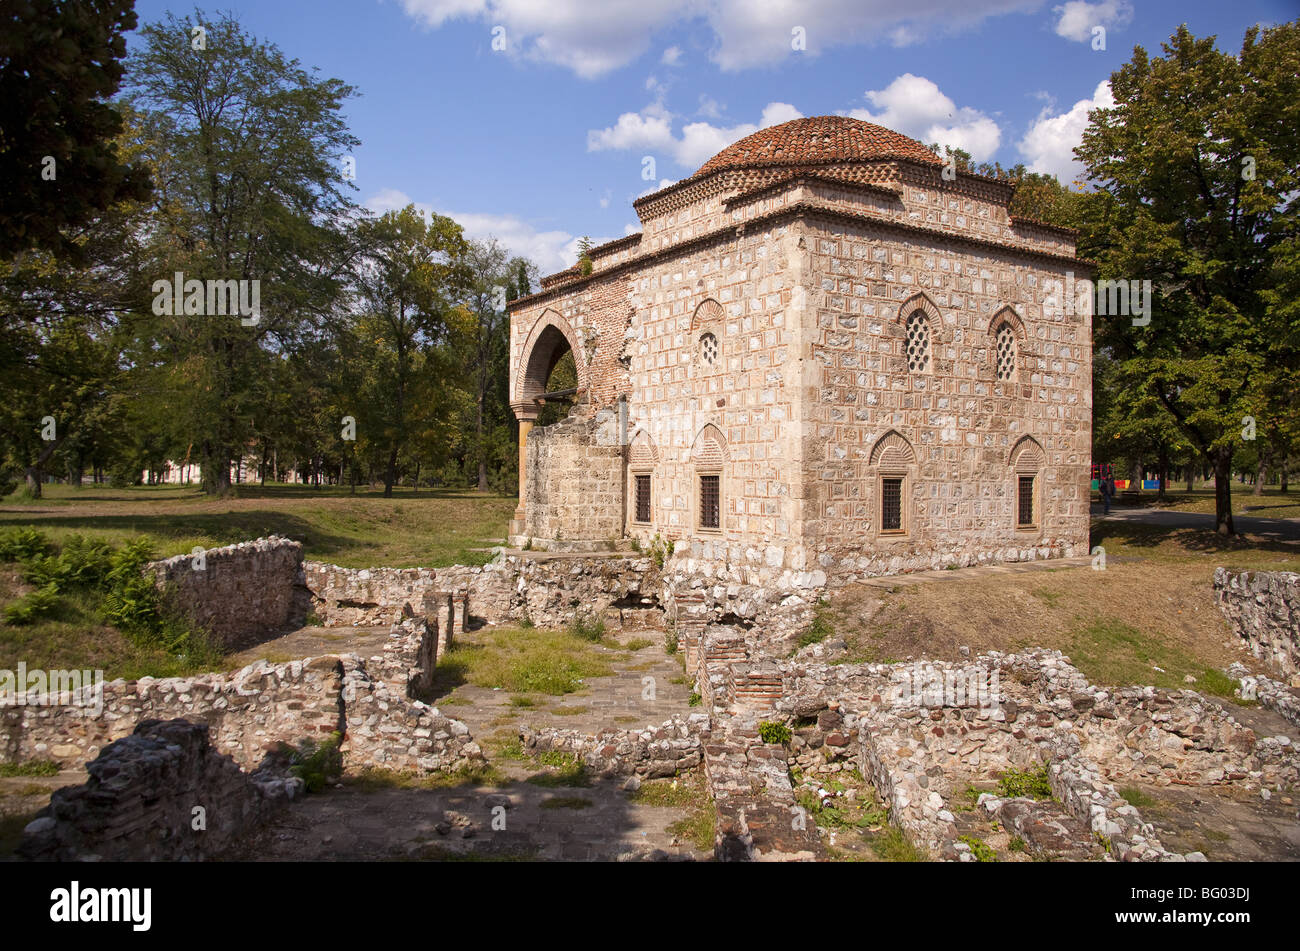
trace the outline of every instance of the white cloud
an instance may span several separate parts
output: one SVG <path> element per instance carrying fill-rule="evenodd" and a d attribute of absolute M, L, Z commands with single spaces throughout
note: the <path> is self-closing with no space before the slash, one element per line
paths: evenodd
<path fill-rule="evenodd" d="M 683 54 L 680 47 L 674 45 L 665 49 L 661 58 L 661 63 L 668 66 L 677 66 L 681 64 Z"/>
<path fill-rule="evenodd" d="M 550 274 L 572 266 L 578 258 L 577 245 L 580 237 L 563 230 L 541 230 L 514 215 L 501 215 L 436 209 L 437 213 L 451 218 L 461 225 L 467 237 L 478 240 L 494 237 L 513 254 L 524 256 L 535 262 L 543 274 Z M 390 188 L 382 190 L 364 202 L 364 206 L 379 214 L 403 208 L 413 202 L 407 194 L 399 190 Z M 427 213 L 436 211 L 429 203 L 414 202 L 418 210 Z M 607 238 L 593 239 L 595 244 L 603 243 Z"/>
<path fill-rule="evenodd" d="M 1057 35 L 1077 42 L 1089 42 L 1092 38 L 1092 31 L 1095 26 L 1102 26 L 1107 28 L 1124 26 L 1131 22 L 1134 10 L 1128 0 L 1102 0 L 1096 3 L 1090 3 L 1085 0 L 1070 0 L 1063 5 L 1052 8 L 1054 12 L 1060 15 L 1055 28 Z"/>
<path fill-rule="evenodd" d="M 1103 81 L 1096 88 L 1091 98 L 1079 100 L 1066 112 L 1054 116 L 1049 106 L 1044 108 L 1030 126 L 1019 147 L 1030 171 L 1054 174 L 1065 185 L 1082 175 L 1083 165 L 1073 158 L 1073 149 L 1081 143 L 1083 133 L 1088 123 L 1088 111 L 1097 108 L 1112 108 L 1115 103 L 1108 81 Z"/>
<path fill-rule="evenodd" d="M 700 94 L 699 103 L 698 115 L 716 119 L 721 117 L 722 109 L 721 105 L 714 99 L 704 94 Z"/>
<path fill-rule="evenodd" d="M 774 65 L 793 56 L 806 56 L 834 46 L 891 41 L 895 46 L 915 43 L 937 33 L 954 34 L 978 25 L 990 17 L 1040 9 L 1043 0 L 913 0 L 905 5 L 892 0 L 766 0 L 761 5 L 749 0 L 603 0 L 599 3 L 579 0 L 401 0 L 407 15 L 434 29 L 451 20 L 476 20 L 487 28 L 504 27 L 508 55 L 560 65 L 590 79 L 627 65 L 648 52 L 655 32 L 677 24 L 706 25 L 713 37 L 710 59 L 726 71 Z M 802 27 L 807 39 L 806 51 L 792 50 L 792 30 Z M 666 65 L 677 65 L 681 48 L 670 45 L 661 58 Z"/>
<path fill-rule="evenodd" d="M 965 150 L 977 161 L 985 161 L 995 153 L 1000 141 L 1001 133 L 996 121 L 973 107 L 958 107 L 932 80 L 906 73 L 894 79 L 884 90 L 869 90 L 865 95 L 876 111 L 856 108 L 848 113 L 851 117 L 876 123 L 920 140 L 927 145 L 936 142 Z"/>
<path fill-rule="evenodd" d="M 734 142 L 763 128 L 802 117 L 802 113 L 791 104 L 773 102 L 764 107 L 758 123 L 744 123 L 731 126 L 720 126 L 701 121 L 689 123 L 682 127 L 679 137 L 672 132 L 672 116 L 656 103 L 639 113 L 623 113 L 613 126 L 588 132 L 588 151 L 627 150 L 666 154 L 680 165 L 693 171 L 718 152 Z"/>

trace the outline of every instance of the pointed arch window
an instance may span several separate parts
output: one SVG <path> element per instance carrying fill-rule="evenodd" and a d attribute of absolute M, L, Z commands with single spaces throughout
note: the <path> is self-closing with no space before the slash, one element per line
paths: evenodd
<path fill-rule="evenodd" d="M 1017 344 L 1016 335 L 1009 323 L 1004 321 L 999 324 L 995 334 L 996 350 L 996 372 L 998 380 L 1009 381 L 1014 379 L 1015 375 L 1017 356 Z"/>
<path fill-rule="evenodd" d="M 905 349 L 909 371 L 915 373 L 929 371 L 931 359 L 931 337 L 929 323 L 924 313 L 918 310 L 909 317 L 906 326 Z"/>

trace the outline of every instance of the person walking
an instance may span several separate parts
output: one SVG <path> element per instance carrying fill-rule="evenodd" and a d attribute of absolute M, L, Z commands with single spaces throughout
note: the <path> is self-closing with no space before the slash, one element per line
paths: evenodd
<path fill-rule="evenodd" d="M 1115 486 L 1113 481 L 1109 476 L 1105 476 L 1100 481 L 1099 488 L 1104 507 L 1104 514 L 1109 516 L 1111 499 L 1115 491 Z"/>

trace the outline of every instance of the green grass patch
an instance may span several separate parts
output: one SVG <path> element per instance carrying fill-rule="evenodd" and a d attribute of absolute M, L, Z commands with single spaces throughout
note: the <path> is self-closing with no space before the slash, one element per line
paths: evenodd
<path fill-rule="evenodd" d="M 59 765 L 53 761 L 36 759 L 18 763 L 0 763 L 0 777 L 8 778 L 15 777 L 45 777 L 57 775 L 60 770 Z"/>
<path fill-rule="evenodd" d="M 835 633 L 829 615 L 828 601 L 824 598 L 819 601 L 814 610 L 814 616 L 807 628 L 800 635 L 798 641 L 798 648 L 803 648 L 815 643 L 819 643 Z"/>
<path fill-rule="evenodd" d="M 532 784 L 546 788 L 571 787 L 590 787 L 591 781 L 584 763 L 574 755 L 553 751 L 546 751 L 535 758 L 538 763 L 551 769 L 529 776 L 526 781 Z"/>
<path fill-rule="evenodd" d="M 435 671 L 434 695 L 447 692 L 464 683 L 482 687 L 503 689 L 516 694 L 538 694 L 557 696 L 578 692 L 586 678 L 609 676 L 614 672 L 608 661 L 592 643 L 567 631 L 524 630 L 517 628 L 501 628 L 485 634 L 480 644 L 462 643 L 454 646 L 439 662 Z"/>
<path fill-rule="evenodd" d="M 1118 790 L 1119 795 L 1129 804 L 1137 808 L 1148 808 L 1156 805 L 1157 800 L 1141 790 L 1134 787 L 1125 787 Z"/>
<path fill-rule="evenodd" d="M 919 862 L 928 860 L 927 854 L 912 843 L 902 830 L 889 824 L 870 840 L 871 848 L 882 861 L 895 862 Z"/>

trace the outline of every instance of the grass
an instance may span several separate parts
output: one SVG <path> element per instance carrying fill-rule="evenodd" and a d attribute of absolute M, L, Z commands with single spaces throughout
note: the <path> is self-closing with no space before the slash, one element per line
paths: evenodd
<path fill-rule="evenodd" d="M 1119 795 L 1129 804 L 1137 808 L 1148 808 L 1156 805 L 1156 800 L 1146 793 L 1141 790 L 1134 787 L 1125 787 L 1118 790 Z"/>
<path fill-rule="evenodd" d="M 31 760 L 21 763 L 0 763 L 0 778 L 23 777 L 45 777 L 57 775 L 60 770 L 59 765 L 53 761 L 43 760 Z"/>
<path fill-rule="evenodd" d="M 498 628 L 482 633 L 477 643 L 462 641 L 451 648 L 435 669 L 433 696 L 440 696 L 465 683 L 488 688 L 498 688 L 518 695 L 535 694 L 558 696 L 578 692 L 585 679 L 611 675 L 613 671 L 605 654 L 591 642 L 565 631 L 526 630 L 519 628 Z"/>
<path fill-rule="evenodd" d="M 1233 483 L 1231 496 L 1233 516 L 1273 518 L 1300 518 L 1300 491 L 1291 490 L 1284 494 L 1278 489 L 1266 487 L 1261 497 L 1253 495 L 1253 486 Z M 1215 497 L 1213 488 L 1195 490 L 1188 494 L 1184 491 L 1168 491 L 1164 502 L 1157 501 L 1154 492 L 1144 492 L 1140 498 L 1139 504 L 1148 507 L 1211 514 L 1215 513 Z"/>
<path fill-rule="evenodd" d="M 827 611 L 836 630 L 851 645 L 847 660 L 875 662 L 922 657 L 962 662 L 960 647 L 967 646 L 973 655 L 989 650 L 1014 651 L 1038 646 L 1061 650 L 1092 682 L 1106 687 L 1139 684 L 1192 689 L 1231 699 L 1231 685 L 1216 672 L 1240 658 L 1229 626 L 1213 599 L 1212 576 L 1216 565 L 1234 569 L 1300 570 L 1300 547 L 1255 536 L 1225 540 L 1212 532 L 1100 520 L 1094 526 L 1091 542 L 1107 551 L 1107 569 L 1097 572 L 1086 566 L 956 578 L 914 585 L 893 592 L 874 586 L 851 586 L 834 593 Z M 1189 674 L 1197 683 L 1184 683 Z"/>
<path fill-rule="evenodd" d="M 358 485 L 355 496 L 345 487 L 313 487 L 294 485 L 237 485 L 228 499 L 206 497 L 195 486 L 161 486 L 120 489 L 52 484 L 44 486 L 42 500 L 26 500 L 15 494 L 0 500 L 0 528 L 37 527 L 57 541 L 73 533 L 114 542 L 141 535 L 151 540 L 161 557 L 188 552 L 195 546 L 214 547 L 277 533 L 303 542 L 306 558 L 352 567 L 390 566 L 401 567 L 483 563 L 489 555 L 479 549 L 501 544 L 517 500 L 466 489 L 395 489 L 393 499 L 383 499 L 381 490 Z"/>
<path fill-rule="evenodd" d="M 528 777 L 527 782 L 545 788 L 570 787 L 587 787 L 592 784 L 582 761 L 575 756 L 554 751 L 547 751 L 536 757 L 537 762 L 548 769 Z"/>
<path fill-rule="evenodd" d="M 637 790 L 629 794 L 629 801 L 643 805 L 659 807 L 691 807 L 699 804 L 701 797 L 701 790 L 696 783 L 689 782 L 683 779 L 660 779 L 643 782 Z"/>
<path fill-rule="evenodd" d="M 995 850 L 980 838 L 973 835 L 963 835 L 957 840 L 969 846 L 977 861 L 981 863 L 997 861 Z"/>
<path fill-rule="evenodd" d="M 640 637 L 632 639 L 621 645 L 622 649 L 634 652 L 653 646 L 655 642 L 651 639 Z"/>
<path fill-rule="evenodd" d="M 873 850 L 882 861 L 897 862 L 920 862 L 929 860 L 927 854 L 915 846 L 897 826 L 888 825 L 869 842 Z"/>

